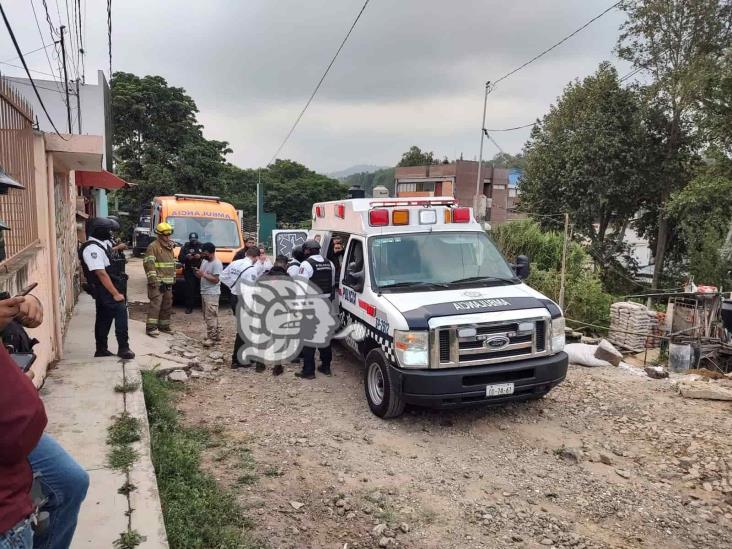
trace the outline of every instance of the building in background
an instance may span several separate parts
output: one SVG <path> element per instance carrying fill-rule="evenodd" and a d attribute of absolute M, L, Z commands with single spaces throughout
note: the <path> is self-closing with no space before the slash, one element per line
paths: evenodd
<path fill-rule="evenodd" d="M 395 197 L 453 196 L 461 206 L 474 207 L 476 194 L 482 194 L 487 198 L 486 203 L 485 220 L 492 224 L 499 224 L 509 220 L 524 217 L 514 211 L 518 200 L 518 181 L 521 175 L 520 170 L 496 168 L 485 162 L 481 170 L 482 184 L 479 189 L 477 184 L 478 170 L 478 161 L 456 160 L 454 163 L 407 167 L 397 167 L 395 171 Z"/>
<path fill-rule="evenodd" d="M 78 80 L 69 83 L 69 107 L 71 115 L 71 128 L 69 132 L 66 98 L 63 82 L 34 79 L 38 91 L 52 119 L 61 133 L 101 136 L 103 141 L 103 153 L 102 166 L 108 172 L 112 172 L 112 125 L 110 89 L 103 71 L 98 70 L 96 84 L 82 83 Z M 107 216 L 109 212 L 107 196 L 107 191 L 116 188 L 114 180 L 101 176 L 96 171 L 93 177 L 79 177 L 75 182 L 79 188 L 79 197 L 84 203 L 83 211 L 90 216 Z M 35 114 L 38 127 L 41 131 L 53 133 L 54 131 L 34 93 L 30 82 L 27 78 L 5 77 L 22 96 L 26 98 Z"/>
<path fill-rule="evenodd" d="M 62 358 L 63 336 L 80 290 L 79 265 L 77 254 L 79 240 L 85 239 L 83 223 L 90 215 L 82 209 L 86 205 L 80 192 L 102 185 L 119 188 L 126 183 L 103 169 L 105 154 L 105 141 L 102 135 L 57 134 L 34 129 L 36 119 L 26 94 L 18 93 L 18 86 L 0 77 L 0 180 L 15 185 L 0 192 L 0 220 L 7 229 L 2 231 L 0 262 L 0 290 L 15 295 L 31 283 L 38 283 L 33 292 L 43 305 L 45 318 L 42 325 L 28 332 L 40 342 L 33 348 L 37 358 L 30 371 L 37 387 L 44 379 L 48 365 Z"/>

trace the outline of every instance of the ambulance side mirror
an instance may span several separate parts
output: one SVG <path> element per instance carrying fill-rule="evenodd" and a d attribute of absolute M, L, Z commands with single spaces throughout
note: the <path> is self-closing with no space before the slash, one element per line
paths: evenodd
<path fill-rule="evenodd" d="M 516 257 L 515 271 L 516 275 L 519 279 L 524 280 L 529 277 L 530 273 L 530 261 L 528 257 L 524 255 L 520 255 Z"/>
<path fill-rule="evenodd" d="M 347 266 L 344 278 L 344 283 L 358 292 L 363 291 L 364 283 L 364 276 L 363 269 L 359 269 L 359 265 L 355 262 L 350 262 Z"/>

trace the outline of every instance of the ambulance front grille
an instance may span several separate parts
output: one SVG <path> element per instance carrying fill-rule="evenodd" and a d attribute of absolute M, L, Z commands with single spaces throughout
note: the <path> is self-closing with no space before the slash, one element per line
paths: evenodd
<path fill-rule="evenodd" d="M 547 354 L 546 342 L 547 338 L 546 331 L 548 324 L 543 317 L 512 322 L 493 323 L 464 326 L 447 326 L 438 328 L 433 339 L 432 355 L 434 367 L 441 368 L 472 366 L 506 362 L 530 358 Z M 475 328 L 475 335 L 471 336 L 459 337 L 458 330 L 465 327 Z M 531 330 L 526 329 L 526 323 L 531 323 Z M 519 331 L 520 324 L 525 330 Z"/>

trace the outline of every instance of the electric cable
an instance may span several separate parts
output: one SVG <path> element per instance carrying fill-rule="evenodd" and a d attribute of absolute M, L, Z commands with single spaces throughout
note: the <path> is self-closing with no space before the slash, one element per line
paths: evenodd
<path fill-rule="evenodd" d="M 8 20 L 1 3 L 0 4 L 0 14 L 1 14 L 11 39 L 21 61 L 35 93 L 36 97 L 48 119 L 56 134 L 64 140 L 68 140 L 61 135 L 49 114 L 47 109 L 37 89 L 29 70 L 12 28 Z"/>
<path fill-rule="evenodd" d="M 111 82 L 112 76 L 112 19 L 111 12 L 112 0 L 107 0 L 107 14 L 108 36 L 108 46 L 109 68 L 109 77 Z"/>
<path fill-rule="evenodd" d="M 278 148 L 268 164 L 271 164 L 277 157 L 293 133 L 315 96 L 337 58 L 365 10 L 370 0 L 366 0 L 341 43 L 314 89 L 308 100 L 296 119 L 286 136 Z"/>
<path fill-rule="evenodd" d="M 609 7 L 599 14 L 588 21 L 583 25 L 547 49 L 543 51 L 526 62 L 497 79 L 492 82 L 492 87 L 516 73 L 553 50 L 580 32 L 612 10 L 619 6 L 623 2 L 620 0 Z"/>

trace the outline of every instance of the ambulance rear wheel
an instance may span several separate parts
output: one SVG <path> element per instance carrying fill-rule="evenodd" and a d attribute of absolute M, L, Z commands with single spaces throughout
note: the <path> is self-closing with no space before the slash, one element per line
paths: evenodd
<path fill-rule="evenodd" d="M 403 413 L 405 405 L 391 375 L 386 358 L 380 349 L 374 349 L 367 354 L 364 383 L 366 397 L 371 410 L 376 416 L 387 419 L 399 416 Z"/>

